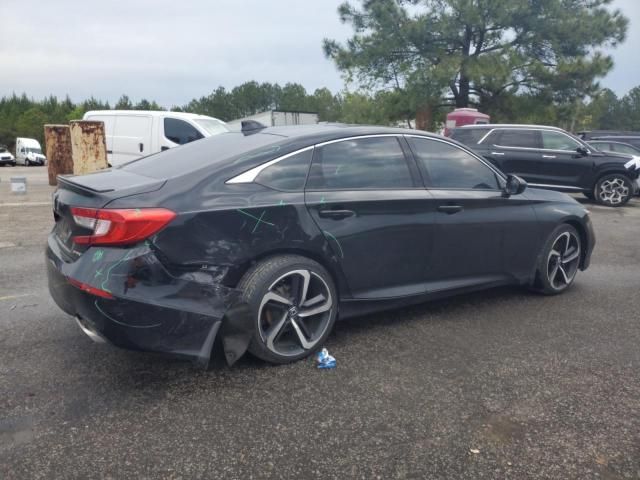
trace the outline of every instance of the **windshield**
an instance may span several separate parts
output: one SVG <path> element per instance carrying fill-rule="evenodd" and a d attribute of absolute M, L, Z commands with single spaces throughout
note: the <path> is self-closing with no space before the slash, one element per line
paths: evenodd
<path fill-rule="evenodd" d="M 4 147 L 0 147 L 0 153 L 6 153 L 8 151 L 7 148 Z"/>
<path fill-rule="evenodd" d="M 42 154 L 42 152 L 40 148 L 26 148 L 27 152 L 38 154 Z"/>
<path fill-rule="evenodd" d="M 207 132 L 212 136 L 222 133 L 228 132 L 229 130 L 221 121 L 214 119 L 194 119 L 195 123 Z"/>

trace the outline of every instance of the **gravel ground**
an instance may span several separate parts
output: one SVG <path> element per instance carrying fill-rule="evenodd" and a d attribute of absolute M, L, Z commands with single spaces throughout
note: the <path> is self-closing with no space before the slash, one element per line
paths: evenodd
<path fill-rule="evenodd" d="M 21 169 L 0 170 L 0 460 L 0 479 L 101 478 L 367 478 L 640 479 L 640 318 L 638 307 L 640 284 L 640 200 L 618 210 L 591 206 L 598 242 L 590 270 L 580 273 L 574 288 L 560 297 L 543 297 L 517 289 L 498 289 L 338 323 L 326 346 L 338 361 L 337 370 L 318 371 L 310 360 L 276 368 L 246 357 L 231 369 L 222 365 L 203 372 L 184 362 L 92 343 L 48 296 L 43 266 L 43 241 L 53 221 L 48 203 L 52 189 L 41 181 L 45 168 L 34 167 L 27 197 L 8 195 L 8 177 Z"/>

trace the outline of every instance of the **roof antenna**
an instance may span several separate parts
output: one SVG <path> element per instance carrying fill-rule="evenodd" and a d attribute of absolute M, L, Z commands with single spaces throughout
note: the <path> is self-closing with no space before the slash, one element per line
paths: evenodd
<path fill-rule="evenodd" d="M 245 136 L 257 133 L 261 130 L 267 128 L 267 126 L 257 121 L 253 120 L 242 120 L 241 123 L 241 131 Z"/>

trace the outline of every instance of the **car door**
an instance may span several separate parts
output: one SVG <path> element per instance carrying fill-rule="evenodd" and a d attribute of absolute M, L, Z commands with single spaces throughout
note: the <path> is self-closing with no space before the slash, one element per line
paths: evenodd
<path fill-rule="evenodd" d="M 430 195 L 423 189 L 417 168 L 405 154 L 403 138 L 392 135 L 378 135 L 343 139 L 316 146 L 305 192 L 305 203 L 313 219 L 326 238 L 345 275 L 353 298 L 391 298 L 424 292 L 424 273 L 428 268 L 431 257 L 435 213 Z"/>
<path fill-rule="evenodd" d="M 492 147 L 485 151 L 485 157 L 504 172 L 517 175 L 528 181 L 536 181 L 539 175 L 540 162 L 539 161 L 540 136 L 538 130 L 526 129 L 496 129 L 484 139 L 482 143 Z"/>
<path fill-rule="evenodd" d="M 412 136 L 408 136 L 407 140 L 424 176 L 427 187 L 435 202 L 437 228 L 434 240 L 433 259 L 427 273 L 432 290 L 441 290 L 478 284 L 507 281 L 513 278 L 528 278 L 535 260 L 539 238 L 537 220 L 530 202 L 525 195 L 503 196 L 504 179 L 478 157 L 455 145 L 438 139 Z"/>
<path fill-rule="evenodd" d="M 591 188 L 587 181 L 593 168 L 593 159 L 588 155 L 578 153 L 577 149 L 584 146 L 569 135 L 559 131 L 543 130 L 541 134 L 543 147 L 540 154 L 540 181 L 536 183 L 570 189 Z"/>
<path fill-rule="evenodd" d="M 148 115 L 139 114 L 117 115 L 117 117 L 114 128 L 113 145 L 113 154 L 111 158 L 111 164 L 115 166 L 152 153 L 151 148 L 151 139 L 152 117 Z"/>

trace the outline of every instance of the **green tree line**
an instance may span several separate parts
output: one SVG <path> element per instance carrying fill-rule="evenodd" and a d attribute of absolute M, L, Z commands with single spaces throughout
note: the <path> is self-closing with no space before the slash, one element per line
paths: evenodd
<path fill-rule="evenodd" d="M 207 96 L 191 100 L 187 105 L 173 107 L 169 110 L 205 114 L 227 121 L 271 109 L 318 112 L 320 121 L 362 124 L 414 126 L 416 111 L 412 109 L 410 100 L 402 91 L 382 90 L 373 93 L 364 91 L 333 93 L 325 87 L 310 93 L 301 85 L 289 83 L 282 87 L 277 84 L 250 81 L 230 90 L 220 87 Z M 560 102 L 544 93 L 513 94 L 504 96 L 487 111 L 492 117 L 492 121 L 500 123 L 533 123 L 559 126 L 572 131 L 596 129 L 609 129 L 640 130 L 640 85 L 619 99 L 610 89 L 600 90 L 587 100 Z M 14 94 L 0 98 L 0 143 L 13 148 L 17 136 L 35 138 L 43 143 L 43 124 L 58 124 L 81 118 L 86 111 L 108 109 L 164 110 L 156 102 L 143 99 L 134 104 L 125 94 L 112 106 L 107 102 L 92 98 L 75 104 L 68 96 L 61 100 L 53 95 L 37 101 L 24 94 L 19 95 Z M 453 107 L 446 105 L 435 110 L 436 124 L 442 124 L 444 117 Z"/>

